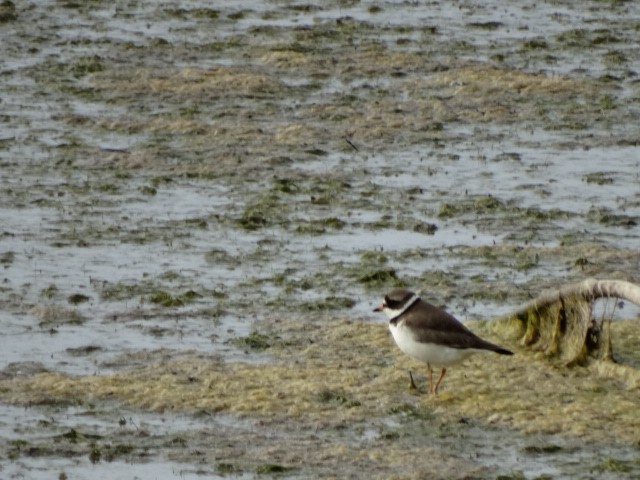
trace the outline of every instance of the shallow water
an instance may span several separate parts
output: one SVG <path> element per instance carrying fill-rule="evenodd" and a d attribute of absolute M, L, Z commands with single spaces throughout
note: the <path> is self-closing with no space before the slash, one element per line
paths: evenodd
<path fill-rule="evenodd" d="M 150 436 L 165 438 L 167 443 L 183 434 L 189 429 L 209 429 L 213 431 L 220 425 L 226 425 L 222 415 L 216 419 L 200 417 L 196 420 L 187 417 L 154 415 L 137 412 L 124 412 L 120 418 L 115 419 L 95 410 L 73 407 L 62 409 L 40 409 L 4 406 L 0 419 L 0 431 L 3 438 L 10 444 L 13 451 L 21 449 L 19 442 L 28 441 L 31 449 L 38 449 L 37 444 L 47 448 L 47 438 L 53 438 L 59 449 L 58 455 L 33 453 L 14 462 L 3 463 L 1 471 L 6 478 L 20 478 L 25 476 L 35 479 L 51 478 L 52 474 L 65 474 L 70 478 L 87 479 L 105 476 L 117 479 L 148 478 L 226 478 L 217 474 L 214 468 L 203 466 L 190 466 L 184 463 L 169 461 L 160 457 L 153 447 L 149 447 L 136 458 L 118 458 L 101 461 L 93 461 L 81 451 L 74 451 L 72 445 L 83 442 L 82 436 L 86 436 L 111 442 L 115 451 L 119 445 L 131 446 L 127 442 L 137 442 L 136 448 L 145 442 L 144 438 Z M 240 474 L 232 478 L 251 478 L 247 475 Z M 234 418 L 233 423 L 239 426 L 243 423 Z M 78 440 L 74 440 L 75 432 L 79 432 Z"/>
<path fill-rule="evenodd" d="M 507 313 L 544 289 L 592 276 L 638 281 L 640 233 L 640 106 L 637 83 L 640 48 L 636 41 L 640 7 L 635 2 L 432 2 L 330 2 L 320 7 L 289 2 L 244 2 L 212 7 L 208 1 L 77 4 L 51 1 L 16 5 L 16 18 L 2 24 L 3 59 L 0 65 L 0 259 L 3 271 L 0 293 L 1 367 L 5 372 L 43 368 L 75 375 L 110 374 L 159 357 L 195 352 L 231 363 L 269 363 L 270 357 L 233 343 L 274 318 L 376 318 L 370 313 L 388 288 L 401 282 L 465 320 L 491 318 Z M 82 479 L 107 468 L 116 475 L 193 477 L 201 472 L 169 462 L 161 451 L 151 462 L 98 464 L 54 457 L 1 460 L 2 473 L 40 478 L 58 470 Z M 583 445 L 557 458 L 546 454 L 525 460 L 516 452 L 528 439 L 514 433 L 514 450 L 490 455 L 502 432 L 482 448 L 470 429 L 468 443 L 477 445 L 477 463 L 496 471 L 562 476 L 596 448 Z M 488 79 L 492 68 L 577 82 L 557 94 L 524 79 L 478 80 L 471 74 L 480 67 Z M 198 80 L 224 67 L 240 76 L 227 85 L 224 77 L 198 87 Z M 17 412 L 13 407 L 0 407 L 7 430 Z M 638 309 L 626 305 L 614 318 L 638 318 Z M 631 453 L 623 447 L 610 453 L 627 459 Z M 377 282 L 375 273 L 394 271 Z"/>

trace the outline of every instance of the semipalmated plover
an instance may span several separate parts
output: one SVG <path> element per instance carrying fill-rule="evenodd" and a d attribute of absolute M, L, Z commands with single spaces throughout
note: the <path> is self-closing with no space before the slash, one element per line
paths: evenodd
<path fill-rule="evenodd" d="M 506 356 L 514 353 L 480 338 L 447 312 L 423 300 L 414 292 L 399 288 L 391 291 L 386 295 L 383 304 L 373 311 L 383 311 L 389 318 L 389 328 L 398 347 L 405 353 L 412 357 L 427 363 L 429 374 L 429 393 L 437 394 L 438 388 L 446 372 L 446 367 L 459 363 L 472 354 L 483 351 L 492 351 Z M 434 387 L 432 365 L 442 368 L 440 376 Z M 410 370 L 411 387 L 416 388 Z"/>

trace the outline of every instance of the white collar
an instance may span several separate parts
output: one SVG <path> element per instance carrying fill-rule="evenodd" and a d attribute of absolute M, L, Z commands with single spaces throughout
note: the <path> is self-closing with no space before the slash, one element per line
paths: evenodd
<path fill-rule="evenodd" d="M 396 314 L 392 317 L 389 319 L 390 323 L 395 321 L 396 320 L 403 314 L 415 303 L 420 300 L 420 296 L 416 293 L 408 300 L 403 308 Z"/>

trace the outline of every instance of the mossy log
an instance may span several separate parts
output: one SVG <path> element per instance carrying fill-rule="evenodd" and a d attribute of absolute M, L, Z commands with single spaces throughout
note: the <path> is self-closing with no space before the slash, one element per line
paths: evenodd
<path fill-rule="evenodd" d="M 568 365 L 583 365 L 591 358 L 613 361 L 613 351 L 610 334 L 610 320 L 596 320 L 593 315 L 593 306 L 595 301 L 602 298 L 621 299 L 640 305 L 640 286 L 622 280 L 606 280 L 588 279 L 582 282 L 566 285 L 558 289 L 546 291 L 513 313 L 499 319 L 495 323 L 496 328 L 512 337 L 517 338 L 523 346 L 542 352 L 550 358 L 557 359 Z"/>

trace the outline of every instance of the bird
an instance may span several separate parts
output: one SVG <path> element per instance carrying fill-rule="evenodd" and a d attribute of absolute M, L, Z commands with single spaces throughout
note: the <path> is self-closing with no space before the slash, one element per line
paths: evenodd
<path fill-rule="evenodd" d="M 474 353 L 490 351 L 503 355 L 513 355 L 513 352 L 480 338 L 449 313 L 421 299 L 418 294 L 404 288 L 396 288 L 387 293 L 382 304 L 373 312 L 384 312 L 389 319 L 389 328 L 398 347 L 406 354 L 427 364 L 429 375 L 429 394 L 437 395 L 439 386 L 449 366 L 458 364 Z M 432 365 L 441 368 L 440 376 L 434 386 Z M 411 389 L 417 389 L 411 371 L 409 371 Z"/>

